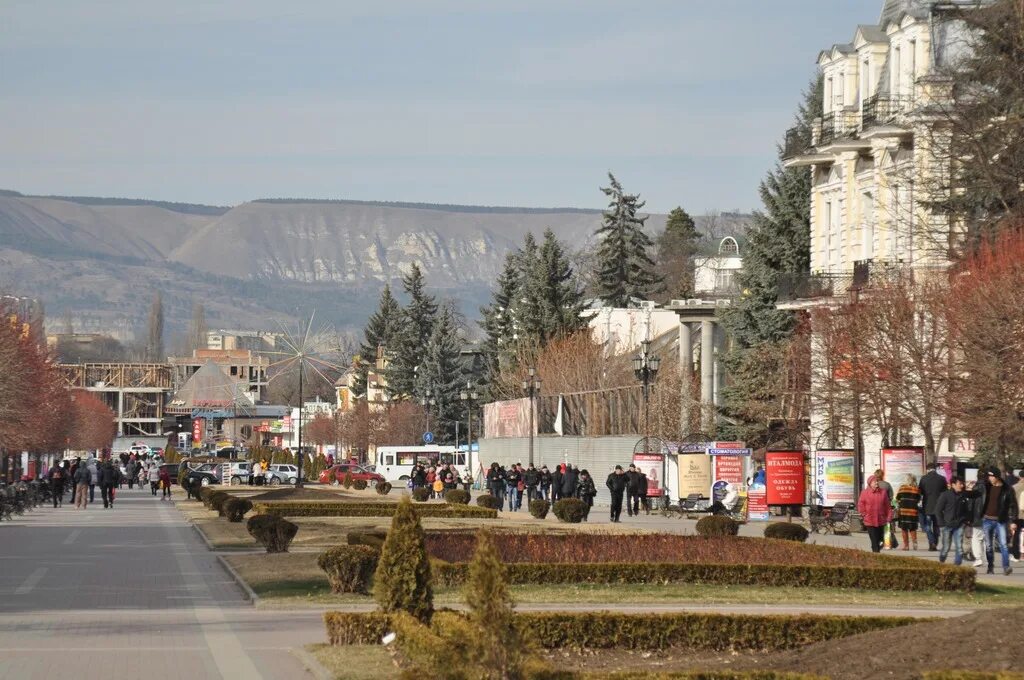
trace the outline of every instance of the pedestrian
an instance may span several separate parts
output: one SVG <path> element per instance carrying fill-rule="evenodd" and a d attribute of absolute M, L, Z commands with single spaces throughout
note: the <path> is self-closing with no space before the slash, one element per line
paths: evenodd
<path fill-rule="evenodd" d="M 86 464 L 90 471 L 89 494 L 89 503 L 94 503 L 95 487 L 98 482 L 98 475 L 99 461 L 94 457 L 90 457 Z"/>
<path fill-rule="evenodd" d="M 626 495 L 627 516 L 639 515 L 639 483 L 640 473 L 634 464 L 630 464 L 626 473 L 627 480 Z"/>
<path fill-rule="evenodd" d="M 468 494 L 471 490 L 472 486 L 474 482 L 474 478 L 472 472 L 468 469 L 467 469 L 462 479 L 463 488 Z"/>
<path fill-rule="evenodd" d="M 538 487 L 540 483 L 540 471 L 536 469 L 533 463 L 530 463 L 524 474 L 524 481 L 526 488 L 528 504 L 538 497 Z"/>
<path fill-rule="evenodd" d="M 892 509 L 890 499 L 886 492 L 880 485 L 880 480 L 873 475 L 868 478 L 867 486 L 860 495 L 857 506 L 862 517 L 862 521 L 869 536 L 872 552 L 879 553 L 882 548 L 885 527 L 889 524 L 892 516 Z"/>
<path fill-rule="evenodd" d="M 115 468 L 111 460 L 107 460 L 100 466 L 99 473 L 99 482 L 104 509 L 109 509 L 113 504 L 113 489 L 116 484 L 116 479 Z"/>
<path fill-rule="evenodd" d="M 903 484 L 898 488 L 896 496 L 897 514 L 897 523 L 902 532 L 903 544 L 903 550 L 909 550 L 912 541 L 913 549 L 917 551 L 918 507 L 921 499 L 921 495 L 916 479 L 913 474 L 908 474 Z"/>
<path fill-rule="evenodd" d="M 640 504 L 644 511 L 645 515 L 650 515 L 650 502 L 648 496 L 649 483 L 647 475 L 641 472 L 640 477 L 639 491 L 640 497 Z"/>
<path fill-rule="evenodd" d="M 487 472 L 485 480 L 488 489 L 491 495 L 495 497 L 499 502 L 499 510 L 503 510 L 503 497 L 504 481 L 499 464 L 493 461 Z"/>
<path fill-rule="evenodd" d="M 511 466 L 507 472 L 506 477 L 506 488 L 509 499 L 509 507 L 510 511 L 517 511 L 521 509 L 522 491 L 524 487 L 522 474 L 520 464 L 516 463 Z"/>
<path fill-rule="evenodd" d="M 947 490 L 940 495 L 935 506 L 935 516 L 940 535 L 939 562 L 944 563 L 948 556 L 951 541 L 954 549 L 954 564 L 959 567 L 962 563 L 962 537 L 963 527 L 970 519 L 967 513 L 966 500 L 963 496 L 964 488 L 963 481 L 955 475 L 951 480 Z"/>
<path fill-rule="evenodd" d="M 938 473 L 936 463 L 932 462 L 926 466 L 927 470 L 926 474 L 921 477 L 919 488 L 922 500 L 923 514 L 922 522 L 929 544 L 928 551 L 937 551 L 938 535 L 937 527 L 935 523 L 935 505 L 939 497 L 947 488 L 946 478 Z"/>
<path fill-rule="evenodd" d="M 564 468 L 564 464 L 558 464 L 552 472 L 551 476 L 552 480 L 551 487 L 551 504 L 555 503 L 561 497 L 562 479 L 562 475 Z"/>
<path fill-rule="evenodd" d="M 552 477 L 551 473 L 546 465 L 543 465 L 540 470 L 539 479 L 539 492 L 542 498 L 547 501 L 550 501 L 550 493 L 552 482 Z"/>
<path fill-rule="evenodd" d="M 79 468 L 81 461 L 80 457 L 77 457 L 72 463 L 68 472 L 68 477 L 67 482 L 70 486 L 72 491 L 71 504 L 74 505 L 76 501 L 76 487 L 75 476 L 78 468 Z"/>
<path fill-rule="evenodd" d="M 87 491 L 92 479 L 92 474 L 88 466 L 83 464 L 79 464 L 76 470 L 74 479 L 75 487 L 75 505 L 76 509 L 86 509 L 87 505 Z"/>
<path fill-rule="evenodd" d="M 621 514 L 623 498 L 626 489 L 627 479 L 621 465 L 616 465 L 613 472 L 609 475 L 606 481 L 606 485 L 611 493 L 611 499 L 610 520 L 614 523 L 619 523 Z"/>
<path fill-rule="evenodd" d="M 155 498 L 159 487 L 160 467 L 155 461 L 150 461 L 148 471 L 148 476 L 150 483 L 151 493 Z"/>
<path fill-rule="evenodd" d="M 967 500 L 965 507 L 969 519 L 967 527 L 971 533 L 971 545 L 970 549 L 974 567 L 979 567 L 985 564 L 983 557 L 986 553 L 986 544 L 983 526 L 985 500 L 978 486 L 976 481 L 970 481 L 967 486 L 964 496 Z"/>
<path fill-rule="evenodd" d="M 439 499 L 443 497 L 445 489 L 445 482 L 439 475 L 435 475 L 435 478 L 432 487 L 432 496 Z"/>
<path fill-rule="evenodd" d="M 564 474 L 562 476 L 562 484 L 560 497 L 565 498 L 575 497 L 579 478 L 579 468 L 566 463 Z"/>
<path fill-rule="evenodd" d="M 133 489 L 135 480 L 138 473 L 138 464 L 133 455 L 126 466 L 126 473 L 129 490 Z"/>
<path fill-rule="evenodd" d="M 588 471 L 584 469 L 580 471 L 577 486 L 576 496 L 586 504 L 584 509 L 583 522 L 587 522 L 590 510 L 592 509 L 597 491 L 596 487 Z"/>
<path fill-rule="evenodd" d="M 885 480 L 885 472 L 881 469 L 876 469 L 874 475 L 877 479 L 880 488 L 886 493 L 889 504 L 892 505 L 894 498 L 894 490 L 890 483 Z M 883 549 L 895 549 L 899 547 L 899 543 L 896 538 L 891 516 L 889 524 L 884 528 L 889 531 L 883 533 L 883 537 L 888 534 L 888 541 L 883 540 Z"/>
<path fill-rule="evenodd" d="M 64 470 L 61 464 L 54 463 L 51 467 L 48 473 L 51 493 L 53 501 L 53 507 L 57 508 L 62 504 L 64 488 Z"/>
<path fill-rule="evenodd" d="M 1008 575 L 1012 572 L 1007 543 L 1007 524 L 1017 519 L 1018 513 L 1017 501 L 1012 488 L 1006 485 L 998 469 L 992 466 L 987 472 L 984 493 L 985 502 L 982 526 L 986 542 L 987 574 L 994 574 L 994 551 L 997 541 L 1002 559 L 1003 574 Z"/>
<path fill-rule="evenodd" d="M 160 467 L 158 475 L 159 485 L 162 491 L 161 501 L 171 498 L 171 482 L 169 472 L 166 468 Z"/>

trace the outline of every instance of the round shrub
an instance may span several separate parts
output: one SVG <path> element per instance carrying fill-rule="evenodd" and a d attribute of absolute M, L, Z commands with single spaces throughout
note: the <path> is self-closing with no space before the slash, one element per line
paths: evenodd
<path fill-rule="evenodd" d="M 342 481 L 342 485 L 347 489 L 352 487 L 354 481 L 351 472 L 347 471 L 344 476 Z"/>
<path fill-rule="evenodd" d="M 566 523 L 581 523 L 586 514 L 589 506 L 582 500 L 575 498 L 565 498 L 556 501 L 552 507 L 552 511 L 559 520 Z"/>
<path fill-rule="evenodd" d="M 199 499 L 203 504 L 208 506 L 208 499 L 210 495 L 216 491 L 216 489 L 208 486 L 204 487 L 200 487 L 198 494 Z"/>
<path fill-rule="evenodd" d="M 378 550 L 365 545 L 344 545 L 331 548 L 320 554 L 317 561 L 319 567 L 326 572 L 333 593 L 367 593 L 371 579 L 376 569 L 380 554 Z"/>
<path fill-rule="evenodd" d="M 423 487 L 420 487 L 413 489 L 412 494 L 413 499 L 419 502 L 425 502 L 429 500 L 430 496 L 430 492 L 427 488 Z"/>
<path fill-rule="evenodd" d="M 387 495 L 390 491 L 392 489 L 392 485 L 388 482 L 382 482 L 377 484 L 375 488 L 376 492 L 380 495 Z"/>
<path fill-rule="evenodd" d="M 466 491 L 462 489 L 451 489 L 444 493 L 444 500 L 450 504 L 455 504 L 468 505 L 470 498 L 470 494 Z"/>
<path fill-rule="evenodd" d="M 529 502 L 529 512 L 534 517 L 541 520 L 545 519 L 551 506 L 546 499 L 535 499 Z"/>
<path fill-rule="evenodd" d="M 764 530 L 764 537 L 799 542 L 805 542 L 809 536 L 809 532 L 803 525 L 785 522 L 775 522 L 766 526 Z"/>
<path fill-rule="evenodd" d="M 233 498 L 228 492 L 220 491 L 211 495 L 209 506 L 211 510 L 215 510 L 220 517 L 225 515 L 223 504 L 225 503 Z"/>
<path fill-rule="evenodd" d="M 230 498 L 223 503 L 224 514 L 230 522 L 241 522 L 245 514 L 253 509 L 253 504 L 250 500 L 242 498 Z"/>
<path fill-rule="evenodd" d="M 476 504 L 480 507 L 489 509 L 500 510 L 502 506 L 501 500 L 490 494 L 482 494 L 476 498 Z"/>
<path fill-rule="evenodd" d="M 700 519 L 697 523 L 696 530 L 698 534 L 705 537 L 734 536 L 738 535 L 739 527 L 739 523 L 729 517 L 713 515 L 709 515 Z"/>
<path fill-rule="evenodd" d="M 368 484 L 366 480 L 358 479 L 360 480 L 353 480 L 352 487 L 357 490 L 364 490 L 367 488 Z"/>
<path fill-rule="evenodd" d="M 246 528 L 256 541 L 265 547 L 268 553 L 288 552 L 288 548 L 298 531 L 298 526 L 291 522 L 275 515 L 256 515 L 249 518 L 246 524 Z"/>

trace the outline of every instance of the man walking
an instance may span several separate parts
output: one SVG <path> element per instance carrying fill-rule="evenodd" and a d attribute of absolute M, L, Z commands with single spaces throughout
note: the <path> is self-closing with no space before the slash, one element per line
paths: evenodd
<path fill-rule="evenodd" d="M 923 514 L 922 522 L 928 541 L 928 551 L 936 551 L 938 540 L 935 516 L 935 507 L 939 497 L 947 488 L 947 483 L 945 477 L 937 472 L 937 464 L 932 462 L 927 465 L 927 472 L 921 478 L 918 486 L 922 497 Z"/>
<path fill-rule="evenodd" d="M 115 469 L 111 461 L 107 460 L 101 466 L 99 472 L 99 482 L 104 508 L 110 508 L 113 504 L 114 488 L 116 484 L 116 478 Z"/>
<path fill-rule="evenodd" d="M 79 464 L 76 471 L 74 479 L 75 487 L 75 505 L 76 509 L 86 509 L 87 505 L 87 492 L 92 480 L 92 475 L 88 466 L 83 464 Z"/>
<path fill-rule="evenodd" d="M 982 526 L 986 543 L 987 573 L 994 574 L 994 550 L 997 540 L 1001 556 L 1004 575 L 1012 574 L 1007 543 L 1007 524 L 1017 518 L 1018 513 L 1017 500 L 1011 488 L 1006 485 L 997 468 L 992 467 L 987 470 L 987 479 L 984 491 L 985 505 Z"/>
<path fill-rule="evenodd" d="M 524 475 L 524 480 L 527 492 L 528 503 L 531 502 L 538 497 L 537 490 L 540 480 L 540 473 L 531 462 Z"/>
<path fill-rule="evenodd" d="M 935 507 L 936 519 L 940 532 L 941 546 L 939 550 L 939 562 L 944 563 L 948 556 L 951 541 L 954 549 L 954 564 L 959 567 L 962 563 L 962 537 L 964 524 L 968 519 L 965 513 L 965 506 L 962 494 L 964 490 L 964 483 L 957 477 L 953 477 L 948 488 L 937 499 Z"/>
<path fill-rule="evenodd" d="M 48 474 L 53 502 L 53 507 L 56 508 L 62 504 L 64 489 L 64 472 L 63 463 L 58 464 L 56 461 L 49 471 Z"/>
<path fill-rule="evenodd" d="M 628 481 L 621 465 L 616 465 L 614 470 L 608 477 L 605 484 L 611 493 L 611 504 L 610 517 L 612 523 L 619 523 L 622 509 L 623 496 L 625 492 Z"/>
<path fill-rule="evenodd" d="M 639 494 L 640 474 L 635 465 L 630 463 L 627 473 L 626 497 L 627 515 L 630 516 L 639 515 Z"/>

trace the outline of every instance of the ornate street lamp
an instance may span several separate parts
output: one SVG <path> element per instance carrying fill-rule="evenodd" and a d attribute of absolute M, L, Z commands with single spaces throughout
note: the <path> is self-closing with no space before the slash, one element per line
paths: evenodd
<path fill-rule="evenodd" d="M 479 397 L 478 393 L 473 389 L 471 383 L 467 381 L 466 388 L 460 392 L 460 400 L 466 405 L 467 413 L 467 461 L 471 460 L 472 452 L 472 424 L 473 406 L 478 401 Z M 458 448 L 458 442 L 456 442 L 456 448 Z"/>
<path fill-rule="evenodd" d="M 650 353 L 650 341 L 645 340 L 641 342 L 641 353 L 635 356 L 632 361 L 635 378 L 641 382 L 644 407 L 644 452 L 649 454 L 650 442 L 649 409 L 650 386 L 654 383 L 660 367 L 660 358 Z M 665 477 L 666 463 L 663 454 L 662 486 L 667 489 Z"/>
<path fill-rule="evenodd" d="M 528 379 L 522 381 L 522 387 L 524 392 L 526 392 L 530 400 L 529 429 L 529 456 L 528 461 L 531 466 L 534 464 L 534 436 L 535 426 L 534 422 L 535 400 L 541 389 L 542 381 L 536 374 L 536 369 L 533 367 L 528 367 Z"/>

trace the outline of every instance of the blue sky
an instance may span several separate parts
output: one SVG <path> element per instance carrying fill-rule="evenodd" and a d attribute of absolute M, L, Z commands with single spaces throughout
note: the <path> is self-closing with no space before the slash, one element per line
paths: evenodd
<path fill-rule="evenodd" d="M 758 181 L 773 162 L 776 147 L 811 76 L 819 49 L 851 39 L 857 24 L 876 22 L 883 0 L 517 0 L 397 0 L 386 2 L 223 0 L 215 3 L 184 0 L 3 0 L 0 11 L 0 187 L 35 193 L 117 196 L 225 204 L 261 197 L 345 198 L 495 205 L 603 207 L 602 185 L 609 169 L 659 213 L 681 204 L 692 212 L 756 208 Z"/>

